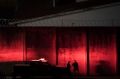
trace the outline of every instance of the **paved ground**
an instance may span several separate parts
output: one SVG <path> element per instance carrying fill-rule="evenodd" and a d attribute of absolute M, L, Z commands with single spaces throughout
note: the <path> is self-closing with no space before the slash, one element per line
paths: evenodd
<path fill-rule="evenodd" d="M 37 76 L 32 78 L 26 78 L 29 79 L 120 79 L 120 77 L 118 76 L 110 76 L 104 77 L 106 76 L 94 77 L 70 77 L 72 78 L 68 77 L 63 77 L 59 78 L 61 77 L 57 78 L 58 77 L 54 78 L 53 78 L 49 76 L 50 77 Z M 12 77 L 10 76 L 5 77 L 7 78 L 2 78 L 5 79 L 12 79 Z M 22 79 L 19 77 L 17 78 L 15 79 Z M 2 79 L 1 77 L 0 79 Z M 24 79 L 25 79 L 25 78 L 24 77 Z"/>

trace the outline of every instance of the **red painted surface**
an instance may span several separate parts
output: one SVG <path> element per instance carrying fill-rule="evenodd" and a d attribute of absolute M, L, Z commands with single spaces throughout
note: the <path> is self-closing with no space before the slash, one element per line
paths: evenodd
<path fill-rule="evenodd" d="M 97 32 L 93 32 L 92 34 L 91 32 L 90 39 L 90 74 L 93 75 L 97 75 L 96 70 L 96 66 L 101 63 L 98 62 L 101 61 L 101 60 L 105 62 L 108 68 L 111 72 L 109 72 L 115 74 L 116 72 L 116 64 L 117 58 L 116 43 L 116 38 L 115 40 L 116 36 L 115 33 L 106 33 L 108 32 L 104 33 L 101 32 L 100 31 L 98 35 Z"/>

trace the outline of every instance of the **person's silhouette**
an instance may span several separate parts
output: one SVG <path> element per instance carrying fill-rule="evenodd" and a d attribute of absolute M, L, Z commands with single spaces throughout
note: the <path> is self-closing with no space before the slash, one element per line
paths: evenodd
<path fill-rule="evenodd" d="M 72 65 L 73 67 L 73 72 L 76 73 L 80 72 L 79 71 L 78 64 L 76 60 L 75 59 Z"/>
<path fill-rule="evenodd" d="M 71 68 L 70 61 L 68 61 L 67 65 L 67 69 L 69 76 L 71 73 Z"/>

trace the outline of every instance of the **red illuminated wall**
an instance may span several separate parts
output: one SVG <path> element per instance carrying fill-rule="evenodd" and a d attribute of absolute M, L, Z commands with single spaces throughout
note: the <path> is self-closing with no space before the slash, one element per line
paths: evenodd
<path fill-rule="evenodd" d="M 96 70 L 97 65 L 101 64 L 100 63 L 100 61 L 104 61 L 106 63 L 107 67 L 111 74 L 114 73 L 112 74 L 116 73 L 116 60 L 117 62 L 116 58 L 117 59 L 116 55 L 117 57 L 116 44 L 116 36 L 114 31 L 110 31 L 106 30 L 102 31 L 103 30 L 97 30 L 95 31 L 96 30 L 90 32 L 90 47 L 89 47 L 90 49 L 89 54 L 90 52 L 89 56 L 90 54 L 90 74 L 93 75 L 97 75 Z"/>
<path fill-rule="evenodd" d="M 17 61 L 23 61 L 23 35 L 21 31 L 17 31 L 17 29 L 9 28 L 1 28 L 0 31 L 0 62 L 4 62 Z"/>
<path fill-rule="evenodd" d="M 65 67 L 68 61 L 71 61 L 71 65 L 75 59 L 78 62 L 80 74 L 85 75 L 86 75 L 87 71 L 87 62 L 89 62 L 90 74 L 91 75 L 97 75 L 96 68 L 96 66 L 100 64 L 99 61 L 105 61 L 113 74 L 116 73 L 117 52 L 116 49 L 116 35 L 114 30 L 106 30 L 108 29 L 102 30 L 90 30 L 89 33 L 89 39 L 86 35 L 86 29 L 84 30 L 80 28 L 57 28 L 58 29 L 54 28 L 34 28 L 30 27 L 32 28 L 24 28 L 20 29 L 14 28 L 1 28 L 0 31 L 0 62 L 6 62 L 21 61 L 25 60 L 29 61 L 43 57 L 47 59 L 49 63 L 54 64 L 55 66 L 57 57 L 58 57 L 58 66 L 60 66 Z M 87 45 L 89 45 L 89 61 L 87 61 Z M 89 42 L 89 44 L 87 44 L 87 43 L 87 38 Z M 56 56 L 57 54 L 58 52 L 58 56 Z"/>
<path fill-rule="evenodd" d="M 63 31 L 59 32 L 58 39 L 59 44 L 58 48 L 59 46 L 58 53 L 58 65 L 61 66 L 65 67 L 68 61 L 71 61 L 71 67 L 73 62 L 74 62 L 75 59 L 77 61 L 79 66 L 79 70 L 82 75 L 86 75 L 86 70 L 87 72 L 86 65 L 87 67 L 86 62 L 87 62 L 86 59 L 87 55 L 86 57 L 86 37 L 85 32 L 81 31 L 81 33 L 79 29 L 79 31 L 75 30 L 61 30 Z M 73 71 L 72 67 L 71 70 L 72 71 Z"/>
<path fill-rule="evenodd" d="M 36 59 L 38 59 L 42 57 L 46 58 L 51 64 L 56 64 L 56 36 L 55 29 L 49 28 L 51 29 L 47 28 L 26 28 L 28 29 L 24 28 L 1 28 L 0 31 L 0 61 L 3 62 L 8 62 L 21 61 L 25 60 L 30 61 Z"/>
<path fill-rule="evenodd" d="M 38 28 L 40 29 L 36 28 L 31 28 L 33 29 L 27 29 L 26 38 L 26 45 L 27 59 L 29 61 L 36 59 L 39 59 L 44 57 L 44 58 L 48 60 L 48 62 L 55 65 L 56 63 L 56 36 L 55 29 L 49 28 L 51 29 L 45 28 Z"/>

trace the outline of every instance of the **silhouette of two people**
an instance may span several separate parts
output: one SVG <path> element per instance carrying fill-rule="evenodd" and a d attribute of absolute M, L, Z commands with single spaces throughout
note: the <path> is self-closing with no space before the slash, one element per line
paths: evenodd
<path fill-rule="evenodd" d="M 75 60 L 74 61 L 72 64 L 73 70 L 73 74 L 78 74 L 79 72 L 78 62 Z M 70 61 L 68 61 L 67 66 L 67 70 L 70 74 L 71 72 L 71 65 Z"/>

